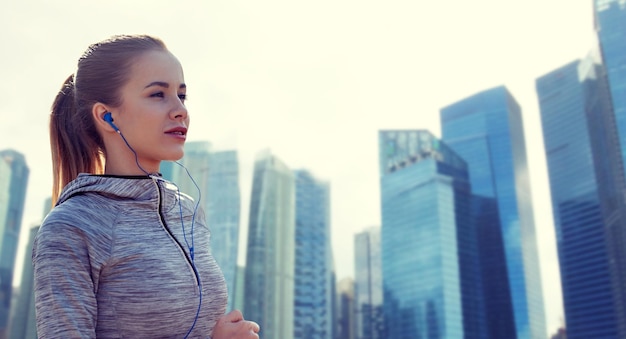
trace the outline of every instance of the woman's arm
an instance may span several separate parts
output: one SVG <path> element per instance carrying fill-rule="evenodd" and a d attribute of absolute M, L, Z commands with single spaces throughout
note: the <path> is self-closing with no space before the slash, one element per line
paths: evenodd
<path fill-rule="evenodd" d="M 58 223 L 44 223 L 38 232 L 33 246 L 32 259 L 34 269 L 35 299 L 38 338 L 96 338 L 95 330 L 97 315 L 96 286 L 92 272 L 98 267 L 93 267 L 86 235 L 80 230 L 74 227 Z"/>

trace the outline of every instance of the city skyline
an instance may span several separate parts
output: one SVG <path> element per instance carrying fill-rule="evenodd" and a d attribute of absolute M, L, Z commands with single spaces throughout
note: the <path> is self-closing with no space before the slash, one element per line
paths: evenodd
<path fill-rule="evenodd" d="M 0 39 L 10 52 L 0 70 L 10 81 L 3 82 L 0 110 L 7 120 L 2 126 L 0 149 L 12 148 L 24 153 L 32 172 L 22 230 L 39 223 L 42 203 L 49 195 L 51 183 L 46 116 L 54 94 L 88 44 L 113 34 L 143 32 L 161 36 L 183 63 L 189 86 L 192 126 L 189 139 L 214 141 L 219 149 L 241 150 L 242 229 L 246 229 L 254 153 L 268 146 L 292 168 L 306 168 L 331 183 L 333 245 L 338 278 L 352 275 L 352 235 L 380 222 L 376 144 L 377 130 L 388 128 L 424 128 L 439 134 L 438 110 L 446 105 L 496 85 L 506 84 L 520 103 L 526 128 L 536 225 L 541 228 L 542 273 L 548 281 L 543 290 L 559 289 L 552 219 L 534 86 L 535 77 L 586 54 L 591 47 L 592 7 L 589 1 L 518 2 L 504 5 L 496 1 L 454 2 L 454 12 L 445 4 L 322 2 L 314 4 L 293 4 L 279 1 L 256 4 L 218 2 L 188 6 L 164 5 L 146 11 L 141 1 L 129 4 L 119 1 L 87 5 L 68 0 L 54 3 L 39 1 L 35 7 L 11 1 L 1 15 Z M 561 320 L 559 292 L 546 302 L 548 329 L 554 329 Z M 106 24 L 92 24 L 95 13 L 106 18 Z"/>

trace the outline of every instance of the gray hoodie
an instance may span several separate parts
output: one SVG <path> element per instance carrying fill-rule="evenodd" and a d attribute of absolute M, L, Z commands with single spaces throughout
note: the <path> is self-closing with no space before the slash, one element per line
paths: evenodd
<path fill-rule="evenodd" d="M 210 252 L 210 232 L 205 222 L 204 212 L 199 208 L 194 218 L 195 202 L 187 195 L 179 194 L 176 185 L 157 177 L 119 177 L 81 174 L 64 188 L 56 206 L 45 219 L 35 239 L 32 255 L 34 269 L 37 328 L 39 338 L 183 338 L 194 325 L 188 338 L 209 338 L 216 321 L 226 311 L 227 293 L 223 275 Z M 193 242 L 193 261 L 190 248 Z M 201 300 L 201 309 L 196 315 Z"/>

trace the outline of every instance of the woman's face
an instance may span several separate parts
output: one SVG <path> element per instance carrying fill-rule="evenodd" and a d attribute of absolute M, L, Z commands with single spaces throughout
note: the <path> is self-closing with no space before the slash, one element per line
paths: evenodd
<path fill-rule="evenodd" d="M 139 57 L 132 65 L 130 79 L 121 89 L 122 105 L 118 108 L 119 112 L 114 122 L 137 154 L 139 162 L 144 169 L 149 172 L 157 172 L 161 160 L 177 160 L 183 157 L 183 149 L 189 124 L 189 117 L 185 105 L 186 87 L 182 68 L 178 60 L 169 51 L 150 51 Z"/>

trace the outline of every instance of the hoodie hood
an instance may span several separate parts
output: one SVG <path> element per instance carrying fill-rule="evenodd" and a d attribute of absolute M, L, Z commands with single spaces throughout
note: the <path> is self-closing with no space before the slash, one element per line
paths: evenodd
<path fill-rule="evenodd" d="M 57 202 L 58 205 L 76 195 L 88 193 L 94 193 L 107 196 L 114 198 L 136 200 L 149 200 L 155 197 L 154 183 L 152 178 L 147 176 L 120 176 L 96 175 L 81 173 L 63 189 Z"/>
<path fill-rule="evenodd" d="M 171 208 L 175 204 L 177 204 L 179 195 L 184 202 L 188 198 L 185 194 L 180 193 L 176 185 L 166 180 L 159 176 L 129 176 L 97 175 L 81 173 L 63 189 L 56 204 L 59 205 L 76 195 L 89 194 L 94 194 L 121 201 L 150 202 L 156 202 L 159 198 L 159 191 L 158 186 L 164 188 L 161 197 L 163 200 L 163 205 Z"/>

